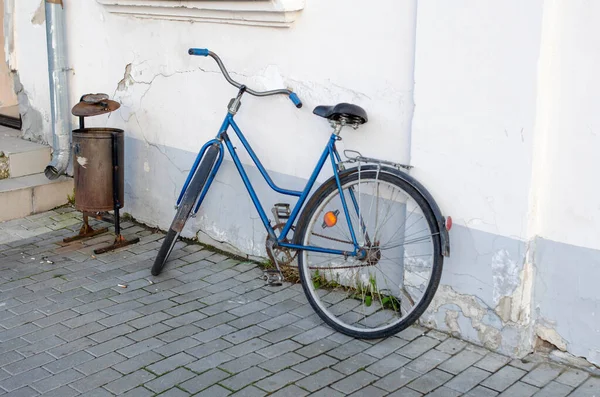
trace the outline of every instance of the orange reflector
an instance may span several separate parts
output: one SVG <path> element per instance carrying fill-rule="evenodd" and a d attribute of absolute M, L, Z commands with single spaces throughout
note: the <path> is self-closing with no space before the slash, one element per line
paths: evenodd
<path fill-rule="evenodd" d="M 323 228 L 328 227 L 332 227 L 336 225 L 337 221 L 337 215 L 339 214 L 339 210 L 334 210 L 336 211 L 330 211 L 324 214 L 323 222 L 322 226 Z"/>
<path fill-rule="evenodd" d="M 446 224 L 445 226 L 448 231 L 452 228 L 453 223 L 451 215 L 446 218 Z"/>

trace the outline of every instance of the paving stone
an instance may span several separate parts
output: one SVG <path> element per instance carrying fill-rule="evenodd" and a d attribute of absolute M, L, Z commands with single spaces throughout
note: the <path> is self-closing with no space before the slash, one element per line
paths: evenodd
<path fill-rule="evenodd" d="M 203 330 L 207 330 L 236 319 L 238 318 L 230 313 L 224 312 L 225 313 L 220 313 L 206 318 L 202 320 L 195 322 L 194 325 L 199 327 Z"/>
<path fill-rule="evenodd" d="M 68 386 L 63 386 L 59 388 L 58 388 L 46 393 L 44 393 L 44 397 L 74 397 L 80 395 L 80 393 L 72 388 Z"/>
<path fill-rule="evenodd" d="M 84 351 L 80 351 L 75 353 L 53 361 L 45 365 L 44 368 L 54 374 L 76 367 L 81 364 L 94 359 L 94 356 Z"/>
<path fill-rule="evenodd" d="M 407 365 L 411 361 L 404 357 L 397 354 L 392 354 L 384 358 L 376 360 L 374 363 L 366 367 L 366 371 L 378 376 L 382 377 L 399 368 Z"/>
<path fill-rule="evenodd" d="M 124 347 L 134 344 L 132 340 L 122 336 L 115 338 L 89 348 L 85 350 L 94 356 L 98 357 Z"/>
<path fill-rule="evenodd" d="M 256 367 L 252 367 L 240 373 L 220 382 L 221 385 L 231 390 L 236 391 L 256 382 L 261 379 L 266 377 L 270 375 L 270 373 L 260 368 Z"/>
<path fill-rule="evenodd" d="M 526 375 L 521 379 L 524 382 L 537 387 L 543 387 L 555 378 L 562 372 L 562 368 L 545 363 L 541 363 L 538 367 L 534 369 Z"/>
<path fill-rule="evenodd" d="M 360 389 L 377 380 L 377 377 L 365 371 L 359 371 L 335 383 L 331 387 L 334 389 L 346 394 L 349 394 Z"/>
<path fill-rule="evenodd" d="M 343 361 L 333 366 L 332 368 L 339 372 L 344 374 L 349 375 L 374 363 L 380 360 L 372 356 L 362 353 L 360 353 L 350 357 Z"/>
<path fill-rule="evenodd" d="M 313 392 L 327 386 L 331 385 L 336 382 L 345 377 L 345 375 L 338 372 L 329 368 L 327 368 L 317 371 L 313 374 L 295 383 L 305 389 L 309 391 Z"/>
<path fill-rule="evenodd" d="M 140 354 L 148 351 L 153 350 L 162 346 L 166 343 L 158 339 L 154 338 L 150 338 L 131 345 L 116 351 L 120 354 L 128 358 L 130 358 Z"/>
<path fill-rule="evenodd" d="M 490 373 L 481 369 L 474 367 L 469 367 L 444 385 L 449 388 L 463 393 L 469 391 L 491 375 Z"/>
<path fill-rule="evenodd" d="M 496 391 L 482 386 L 478 386 L 472 390 L 466 394 L 465 393 L 465 397 L 493 397 L 498 395 L 499 393 Z"/>
<path fill-rule="evenodd" d="M 478 353 L 471 351 L 465 349 L 441 364 L 440 364 L 439 368 L 447 372 L 454 374 L 458 374 L 482 359 L 484 357 Z M 483 365 L 487 368 L 491 366 Z"/>
<path fill-rule="evenodd" d="M 112 382 L 105 385 L 104 388 L 116 395 L 122 394 L 151 380 L 157 377 L 151 373 L 147 371 L 142 369 L 117 379 Z"/>
<path fill-rule="evenodd" d="M 147 367 L 147 369 L 159 375 L 161 375 L 177 368 L 189 364 L 197 359 L 185 353 L 181 352 L 181 353 L 171 356 L 166 359 L 153 364 Z"/>
<path fill-rule="evenodd" d="M 572 387 L 577 387 L 587 379 L 591 376 L 586 372 L 582 370 L 574 369 L 568 369 L 560 375 L 555 381 Z"/>
<path fill-rule="evenodd" d="M 70 330 L 63 332 L 56 333 L 60 338 L 68 342 L 72 342 L 77 340 L 83 337 L 92 335 L 104 330 L 106 330 L 104 326 L 96 322 L 92 322 Z"/>
<path fill-rule="evenodd" d="M 28 386 L 24 386 L 26 387 L 21 388 L 10 393 L 10 397 L 27 397 L 38 396 L 39 394 L 37 391 L 32 388 Z"/>
<path fill-rule="evenodd" d="M 177 341 L 179 338 L 174 339 L 171 337 L 164 338 L 163 335 L 171 331 L 171 328 L 161 323 L 158 323 L 139 330 L 131 333 L 126 334 L 128 338 L 138 342 L 149 338 L 156 337 L 167 342 L 167 340 L 173 340 Z"/>
<path fill-rule="evenodd" d="M 73 369 L 69 369 L 60 373 L 46 378 L 32 384 L 31 386 L 37 391 L 41 393 L 46 393 L 50 391 L 73 382 L 80 379 L 84 377 L 83 374 Z"/>
<path fill-rule="evenodd" d="M 129 391 L 122 395 L 124 397 L 151 397 L 155 395 L 154 393 L 149 390 L 145 388 L 140 386 L 133 389 Z"/>
<path fill-rule="evenodd" d="M 272 343 L 276 343 L 286 339 L 291 338 L 304 332 L 303 330 L 292 325 L 277 329 L 266 334 L 260 337 L 261 339 L 266 340 Z"/>
<path fill-rule="evenodd" d="M 445 353 L 452 355 L 457 353 L 466 347 L 467 343 L 461 340 L 454 338 L 449 338 L 437 346 L 436 345 L 436 350 L 439 350 Z"/>
<path fill-rule="evenodd" d="M 193 394 L 197 393 L 221 381 L 222 380 L 230 377 L 230 374 L 226 372 L 219 369 L 211 369 L 181 384 L 180 387 L 185 390 Z"/>
<path fill-rule="evenodd" d="M 143 385 L 156 393 L 160 393 L 173 387 L 176 385 L 183 383 L 187 380 L 194 377 L 196 375 L 194 373 L 184 368 L 179 368 L 175 370 L 153 380 Z"/>
<path fill-rule="evenodd" d="M 249 327 L 253 325 L 261 324 L 270 318 L 267 314 L 256 312 L 251 314 L 250 314 L 228 322 L 228 325 L 232 326 L 238 329 L 241 329 Z M 264 329 L 265 328 L 261 325 L 261 328 Z"/>
<path fill-rule="evenodd" d="M 328 356 L 329 355 L 338 359 L 343 360 L 367 349 L 372 347 L 371 345 L 362 341 L 353 339 L 348 342 L 328 352 Z"/>
<path fill-rule="evenodd" d="M 530 371 L 538 365 L 540 363 L 533 361 L 527 361 L 523 359 L 515 359 L 509 362 L 509 364 L 514 367 L 524 370 L 529 372 Z"/>
<path fill-rule="evenodd" d="M 451 374 L 442 371 L 435 369 L 422 376 L 408 384 L 408 387 L 418 391 L 422 393 L 428 393 L 445 383 L 452 378 Z"/>
<path fill-rule="evenodd" d="M 0 387 L 6 391 L 11 392 L 20 388 L 24 386 L 32 384 L 40 380 L 51 376 L 50 372 L 42 368 L 36 368 L 29 371 L 21 373 L 17 375 L 8 377 L 0 382 Z"/>
<path fill-rule="evenodd" d="M 186 353 L 194 356 L 198 358 L 204 357 L 219 351 L 222 351 L 234 345 L 222 339 L 216 339 L 187 350 Z"/>
<path fill-rule="evenodd" d="M 191 325 L 187 325 L 173 329 L 158 336 L 158 338 L 168 343 L 172 342 L 185 337 L 194 335 L 200 333 L 201 329 L 195 326 L 190 324 Z"/>
<path fill-rule="evenodd" d="M 272 394 L 269 394 L 270 397 L 296 397 L 296 396 L 300 397 L 308 395 L 308 393 L 304 390 L 295 385 L 290 385 Z"/>
<path fill-rule="evenodd" d="M 506 366 L 501 369 L 485 380 L 482 384 L 484 386 L 497 391 L 502 392 L 525 375 L 527 373 L 524 371 L 510 366 Z"/>
<path fill-rule="evenodd" d="M 529 397 L 533 395 L 541 389 L 534 386 L 518 381 L 520 382 L 515 383 L 499 395 L 505 397 Z"/>
<path fill-rule="evenodd" d="M 568 396 L 574 389 L 573 387 L 554 381 L 549 383 L 534 396 L 537 397 L 561 397 Z"/>
<path fill-rule="evenodd" d="M 329 327 L 325 326 L 317 326 L 305 332 L 295 336 L 291 339 L 297 342 L 306 345 L 314 342 L 320 339 L 322 339 L 328 336 L 335 331 Z"/>
<path fill-rule="evenodd" d="M 297 350 L 303 346 L 291 340 L 284 340 L 284 341 L 268 346 L 256 352 L 267 358 L 272 358 L 277 357 L 291 351 Z"/>
<path fill-rule="evenodd" d="M 442 386 L 427 394 L 427 397 L 457 397 L 462 395 L 462 393 L 456 391 L 448 388 L 444 386 Z"/>
<path fill-rule="evenodd" d="M 269 331 L 257 326 L 252 326 L 223 336 L 223 340 L 224 339 L 234 344 L 238 344 L 263 335 Z"/>
<path fill-rule="evenodd" d="M 226 396 L 230 395 L 231 391 L 219 385 L 214 385 L 193 396 L 198 397 L 215 397 Z M 247 394 L 241 394 L 245 396 Z M 249 396 L 253 394 L 248 394 Z"/>
<path fill-rule="evenodd" d="M 485 357 L 475 364 L 475 366 L 490 372 L 495 372 L 498 370 L 511 360 L 507 357 L 498 354 L 492 353 L 488 353 Z"/>
<path fill-rule="evenodd" d="M 161 355 L 152 351 L 149 351 L 128 359 L 120 362 L 112 366 L 112 368 L 124 374 L 128 374 L 142 368 L 149 367 L 153 364 L 164 359 L 165 358 Z"/>
<path fill-rule="evenodd" d="M 244 356 L 235 359 L 231 359 L 218 367 L 232 374 L 236 374 L 259 364 L 267 360 L 265 357 L 259 355 L 254 353 L 251 353 Z"/>
<path fill-rule="evenodd" d="M 575 390 L 571 395 L 573 397 L 597 397 L 599 393 L 600 389 L 600 378 L 590 378 Z"/>
<path fill-rule="evenodd" d="M 238 345 L 236 345 L 223 351 L 227 354 L 231 355 L 235 357 L 240 357 L 247 354 L 261 349 L 268 345 L 268 342 L 258 338 L 254 338 Z"/>
<path fill-rule="evenodd" d="M 399 389 L 393 393 L 389 394 L 388 393 L 388 397 L 419 397 L 423 396 L 423 394 L 413 390 L 406 387 L 402 387 L 404 388 Z"/>
<path fill-rule="evenodd" d="M 76 369 L 86 375 L 90 375 L 113 366 L 127 359 L 115 352 L 112 352 L 100 357 L 93 360 L 88 361 L 82 364 L 75 367 Z"/>
<path fill-rule="evenodd" d="M 390 392 L 394 391 L 406 385 L 413 380 L 419 377 L 420 374 L 410 370 L 406 368 L 401 368 L 387 375 L 376 382 L 373 385 L 379 388 L 386 390 Z"/>
<path fill-rule="evenodd" d="M 368 386 L 366 387 L 361 389 L 351 394 L 349 397 L 378 397 L 383 396 L 388 394 L 388 392 L 373 386 Z"/>
<path fill-rule="evenodd" d="M 309 358 L 317 356 L 326 352 L 340 345 L 336 342 L 328 339 L 321 339 L 308 345 L 296 350 L 296 354 L 297 353 Z"/>
<path fill-rule="evenodd" d="M 163 344 L 162 346 L 151 349 L 160 354 L 165 356 L 169 356 L 174 355 L 192 348 L 200 344 L 200 342 L 190 337 L 186 337 L 173 342 L 167 344 Z"/>
<path fill-rule="evenodd" d="M 291 368 L 305 375 L 309 375 L 314 373 L 324 368 L 330 367 L 338 363 L 338 360 L 333 358 L 326 355 L 322 355 L 317 357 L 316 357 L 295 366 Z"/>
<path fill-rule="evenodd" d="M 306 360 L 306 358 L 293 352 L 290 352 L 283 355 L 259 364 L 259 368 L 260 367 L 272 372 L 276 372 L 286 368 L 291 367 Z"/>
<path fill-rule="evenodd" d="M 44 352 L 10 364 L 3 366 L 3 369 L 8 372 L 12 375 L 16 375 L 23 372 L 28 371 L 35 368 L 40 367 L 51 362 L 56 359 L 48 353 Z"/>
<path fill-rule="evenodd" d="M 98 387 L 105 385 L 122 376 L 120 373 L 110 368 L 108 368 L 101 371 L 88 376 L 78 381 L 71 383 L 70 386 L 81 393 L 85 393 L 90 391 Z"/>
<path fill-rule="evenodd" d="M 234 359 L 233 357 L 221 352 L 217 352 L 198 360 L 193 362 L 185 366 L 195 372 L 200 373 L 205 371 L 209 369 L 215 368 L 219 366 L 224 363 L 228 362 Z M 240 359 L 236 360 L 237 363 Z M 250 366 L 254 365 L 253 362 Z"/>
<path fill-rule="evenodd" d="M 259 388 L 268 392 L 274 392 L 304 377 L 304 375 L 290 369 L 286 369 L 259 381 L 255 385 Z"/>
<path fill-rule="evenodd" d="M 440 343 L 438 340 L 426 336 L 422 336 L 414 340 L 405 346 L 399 349 L 398 353 L 404 356 L 412 359 L 416 358 L 434 347 Z"/>
<path fill-rule="evenodd" d="M 451 357 L 451 355 L 438 350 L 433 349 L 428 351 L 424 354 L 419 357 L 406 365 L 407 368 L 412 370 L 423 374 L 428 372 L 439 365 L 446 360 Z"/>

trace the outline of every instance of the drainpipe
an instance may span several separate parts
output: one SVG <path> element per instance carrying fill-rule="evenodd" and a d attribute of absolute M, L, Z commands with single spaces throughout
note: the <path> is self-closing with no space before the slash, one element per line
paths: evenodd
<path fill-rule="evenodd" d="M 45 174 L 48 179 L 56 179 L 66 172 L 70 158 L 70 118 L 67 79 L 68 70 L 66 56 L 65 12 L 62 0 L 45 0 L 46 31 L 47 39 L 48 66 L 52 121 L 53 143 L 53 158 L 45 170 Z"/>

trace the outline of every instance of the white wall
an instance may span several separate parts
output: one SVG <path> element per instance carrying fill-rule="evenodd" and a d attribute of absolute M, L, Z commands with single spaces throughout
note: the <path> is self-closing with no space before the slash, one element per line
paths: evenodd
<path fill-rule="evenodd" d="M 94 0 L 66 1 L 69 59 L 73 69 L 69 94 L 74 104 L 84 92 L 106 92 L 123 104 L 113 115 L 88 119 L 88 126 L 115 126 L 126 131 L 126 210 L 141 221 L 167 229 L 174 214 L 173 205 L 198 149 L 216 134 L 235 90 L 224 81 L 212 59 L 187 56 L 188 47 L 206 47 L 220 54 L 234 77 L 258 90 L 291 87 L 300 95 L 306 107 L 299 111 L 285 98 L 245 98 L 236 119 L 277 184 L 298 189 L 308 176 L 329 134 L 328 122 L 311 114 L 314 105 L 351 102 L 365 107 L 370 121 L 357 131 L 343 131 L 343 147 L 361 150 L 364 155 L 413 164 L 411 174 L 424 183 L 445 213 L 453 216 L 456 225 L 451 232 L 452 255 L 446 261 L 441 285 L 424 322 L 504 353 L 523 355 L 532 349 L 533 335 L 541 336 L 540 327 L 554 331 L 567 350 L 598 361 L 598 329 L 588 315 L 600 308 L 591 282 L 598 274 L 599 189 L 594 179 L 599 163 L 597 152 L 599 62 L 597 20 L 600 6 L 587 1 L 474 1 L 410 0 L 367 3 L 356 0 L 309 1 L 290 29 L 143 19 L 114 15 Z M 186 237 L 199 233 L 199 239 L 242 254 L 264 255 L 265 232 L 231 163 L 226 162 L 196 221 L 186 226 Z M 49 107 L 44 24 L 39 21 L 39 0 L 19 0 L 16 4 L 16 65 L 33 110 L 41 115 L 40 136 L 49 141 Z M 282 199 L 267 188 L 254 167 L 247 169 L 267 207 Z M 569 283 L 561 290 L 562 262 L 548 258 L 571 258 Z M 245 164 L 251 160 L 240 153 Z"/>

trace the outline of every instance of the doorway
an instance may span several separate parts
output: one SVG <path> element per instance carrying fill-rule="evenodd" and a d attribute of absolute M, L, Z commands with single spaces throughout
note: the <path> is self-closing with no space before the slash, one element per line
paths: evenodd
<path fill-rule="evenodd" d="M 6 62 L 4 51 L 1 51 L 0 62 L 0 125 L 3 125 L 14 128 L 19 129 L 21 128 L 21 119 L 18 107 L 18 100 L 14 88 L 13 76 Z M 0 48 L 3 49 L 5 44 L 4 25 L 4 0 L 0 0 Z"/>

